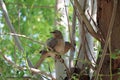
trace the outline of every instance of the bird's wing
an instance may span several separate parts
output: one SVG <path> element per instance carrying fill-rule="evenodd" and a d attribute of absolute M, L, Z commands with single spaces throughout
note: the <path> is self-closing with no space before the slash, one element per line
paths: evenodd
<path fill-rule="evenodd" d="M 58 40 L 54 38 L 51 38 L 47 40 L 47 45 L 48 49 L 53 50 L 55 49 L 53 48 L 57 45 L 58 41 Z"/>

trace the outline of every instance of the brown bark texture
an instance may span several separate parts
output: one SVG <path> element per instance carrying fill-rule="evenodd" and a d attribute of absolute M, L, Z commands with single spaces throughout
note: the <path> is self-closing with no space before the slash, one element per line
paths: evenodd
<path fill-rule="evenodd" d="M 109 54 L 110 56 L 109 49 L 107 53 L 108 54 L 105 58 L 103 63 L 102 68 L 100 72 L 100 74 L 103 74 L 102 78 L 101 76 L 102 80 L 110 80 L 110 66 L 111 64 L 112 66 L 112 74 L 113 80 L 116 80 L 120 79 L 120 75 L 116 74 L 119 72 L 120 64 L 120 54 L 118 54 L 118 51 L 120 51 L 120 0 L 118 0 L 117 6 L 117 10 L 115 19 L 112 31 L 111 38 L 111 48 L 112 54 L 116 54 L 117 56 L 117 58 L 113 59 L 112 57 L 112 63 L 110 64 L 110 58 Z M 101 29 L 102 34 L 104 39 L 106 39 L 107 33 L 108 31 L 111 18 L 113 9 L 114 0 L 96 0 L 98 1 L 97 6 L 97 21 L 99 29 Z M 105 43 L 100 44 L 102 45 L 102 49 L 103 48 Z M 99 65 L 99 62 L 98 63 Z"/>

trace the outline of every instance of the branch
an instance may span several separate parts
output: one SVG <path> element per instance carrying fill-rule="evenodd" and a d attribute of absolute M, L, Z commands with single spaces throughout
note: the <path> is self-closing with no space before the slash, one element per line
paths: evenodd
<path fill-rule="evenodd" d="M 9 17 L 8 14 L 6 7 L 3 1 L 4 0 L 0 0 L 0 5 L 2 9 L 6 22 L 9 28 L 12 33 L 16 33 L 14 28 L 13 25 L 12 25 Z M 22 46 L 21 45 L 20 41 L 17 36 L 15 36 L 13 35 L 15 42 L 17 46 L 20 51 L 24 51 Z"/>
<path fill-rule="evenodd" d="M 37 43 L 45 46 L 45 43 L 41 42 L 37 40 L 33 40 L 32 38 L 28 37 L 25 35 L 18 34 L 14 33 L 0 33 L 0 35 L 8 35 L 20 37 L 25 38 L 29 40 Z"/>
<path fill-rule="evenodd" d="M 40 65 L 41 67 L 42 62 L 49 56 L 51 55 L 48 53 L 44 53 L 46 54 L 42 54 L 40 59 L 38 61 L 35 66 L 35 67 L 37 70 Z"/>
<path fill-rule="evenodd" d="M 9 80 L 15 80 L 20 79 L 27 80 L 32 79 L 32 77 L 26 76 L 24 77 L 5 77 Z"/>
<path fill-rule="evenodd" d="M 11 33 L 12 33 L 16 34 L 15 30 L 12 24 L 11 23 L 7 10 L 5 5 L 3 1 L 4 0 L 0 0 L 0 5 L 2 9 L 5 19 L 9 29 L 10 29 Z M 19 36 L 13 35 L 15 43 L 20 51 L 24 52 L 24 50 L 18 37 Z M 28 63 L 32 64 L 28 58 L 27 59 Z M 28 65 L 31 67 L 34 67 L 32 66 Z"/>
<path fill-rule="evenodd" d="M 114 0 L 114 2 L 112 14 L 110 22 L 108 31 L 105 44 L 102 54 L 100 62 L 98 66 L 98 68 L 96 72 L 96 75 L 94 80 L 98 80 L 99 73 L 103 64 L 103 62 L 105 58 L 106 53 L 108 45 L 110 41 L 111 33 L 112 35 L 112 30 L 114 23 L 117 9 L 117 6 L 118 0 Z"/>
<path fill-rule="evenodd" d="M 74 49 L 72 49 L 70 50 L 70 57 L 69 57 L 69 67 L 71 68 L 72 67 L 72 64 L 73 64 L 72 61 L 74 57 L 74 53 L 75 53 L 75 29 L 76 29 L 76 11 L 75 8 L 74 8 L 74 10 L 73 9 L 72 28 L 71 28 L 71 32 L 68 33 L 70 34 L 70 40 L 73 47 L 74 47 Z M 73 6 L 74 7 L 74 6 Z"/>
<path fill-rule="evenodd" d="M 99 34 L 101 35 L 99 36 L 101 39 L 102 43 L 106 42 L 105 41 L 103 37 L 103 34 L 101 28 L 99 28 L 90 14 L 88 10 L 87 11 L 87 12 L 90 18 L 90 21 L 92 21 L 94 26 L 96 27 L 98 35 Z"/>
<path fill-rule="evenodd" d="M 75 4 L 75 8 L 76 7 L 79 14 L 82 18 L 82 19 L 86 26 L 89 33 L 95 38 L 100 41 L 102 40 L 100 39 L 98 34 L 95 32 L 92 26 L 87 18 L 84 13 L 78 1 L 79 0 L 74 0 Z M 78 17 L 79 17 L 79 16 L 78 15 Z"/>
<path fill-rule="evenodd" d="M 43 71 L 41 71 L 38 69 L 32 68 L 28 68 L 16 65 L 14 62 L 9 59 L 4 55 L 3 55 L 1 51 L 0 53 L 7 62 L 17 68 L 21 70 L 25 70 L 28 69 L 32 72 L 37 74 L 44 75 L 51 78 L 53 80 L 57 80 L 53 77 L 51 76 L 53 75 L 48 74 Z"/>

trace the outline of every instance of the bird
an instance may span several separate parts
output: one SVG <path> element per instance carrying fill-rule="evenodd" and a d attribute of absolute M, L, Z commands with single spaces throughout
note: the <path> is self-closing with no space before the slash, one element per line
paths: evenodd
<path fill-rule="evenodd" d="M 58 30 L 55 30 L 49 33 L 52 33 L 53 37 L 48 39 L 46 43 L 47 43 L 47 46 L 49 50 L 54 51 L 58 53 L 64 53 L 65 41 L 64 41 L 62 33 Z"/>
<path fill-rule="evenodd" d="M 38 68 L 44 60 L 45 58 L 50 57 L 54 57 L 55 59 L 56 55 L 57 54 L 52 54 L 52 52 L 59 53 L 58 55 L 63 55 L 69 51 L 69 50 L 73 48 L 71 43 L 67 41 L 64 41 L 62 33 L 58 30 L 55 30 L 49 33 L 52 33 L 53 37 L 49 38 L 46 42 L 47 48 L 49 49 L 44 49 L 40 51 L 41 57 L 38 61 L 35 66 L 35 68 Z"/>

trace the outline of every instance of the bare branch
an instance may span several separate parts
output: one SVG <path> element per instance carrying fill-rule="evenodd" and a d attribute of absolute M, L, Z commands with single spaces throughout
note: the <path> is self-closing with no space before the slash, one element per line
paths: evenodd
<path fill-rule="evenodd" d="M 76 22 L 76 10 L 74 8 L 73 13 L 73 17 L 72 24 L 72 28 L 70 34 L 70 40 L 73 47 L 75 47 L 75 34 Z M 72 61 L 74 57 L 75 49 L 76 48 L 70 50 L 70 52 L 69 63 L 69 67 L 73 66 L 72 65 Z M 74 6 L 73 5 L 73 7 L 74 7 Z"/>
<path fill-rule="evenodd" d="M 32 38 L 28 37 L 25 35 L 18 34 L 14 33 L 0 33 L 0 35 L 7 35 L 16 36 L 28 39 L 29 40 L 37 43 L 45 46 L 45 43 L 41 42 L 37 40 L 33 40 Z"/>
<path fill-rule="evenodd" d="M 9 28 L 12 33 L 16 33 L 14 28 L 13 25 L 12 25 L 9 17 L 8 14 L 6 7 L 3 1 L 4 0 L 0 0 L 0 5 L 2 9 L 6 22 Z M 24 51 L 22 46 L 21 45 L 20 41 L 17 36 L 14 35 L 13 37 L 14 37 L 15 42 L 17 46 L 20 51 Z"/>
<path fill-rule="evenodd" d="M 85 15 L 80 5 L 79 4 L 78 0 L 74 0 L 75 4 L 75 8 L 76 7 L 79 14 L 82 18 L 82 19 L 84 22 L 86 26 L 89 33 L 95 38 L 100 41 L 102 40 L 100 39 L 99 36 L 94 30 L 92 26 L 89 22 L 89 21 Z M 78 17 L 79 17 L 79 16 L 78 15 Z"/>

